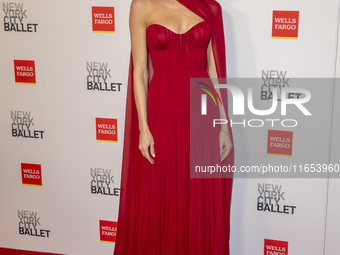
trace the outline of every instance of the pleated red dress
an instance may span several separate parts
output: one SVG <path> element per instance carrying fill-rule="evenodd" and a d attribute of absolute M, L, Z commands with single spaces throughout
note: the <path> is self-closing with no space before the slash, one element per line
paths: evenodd
<path fill-rule="evenodd" d="M 149 61 L 153 68 L 153 73 L 150 78 L 147 103 L 148 123 L 155 142 L 155 164 L 151 164 L 142 156 L 138 148 L 139 138 L 138 119 L 134 103 L 133 90 L 128 91 L 127 105 L 132 108 L 127 108 L 127 117 L 123 155 L 123 165 L 117 233 L 114 255 L 229 255 L 229 222 L 232 179 L 228 178 L 206 179 L 190 178 L 190 78 L 208 78 L 207 67 L 207 47 L 212 34 L 212 28 L 206 20 L 197 24 L 183 34 L 178 34 L 159 24 L 152 24 L 147 28 L 146 33 Z M 227 164 L 233 164 L 233 148 L 227 159 Z M 218 134 L 213 143 L 218 143 Z M 216 159 L 220 158 L 218 153 Z"/>

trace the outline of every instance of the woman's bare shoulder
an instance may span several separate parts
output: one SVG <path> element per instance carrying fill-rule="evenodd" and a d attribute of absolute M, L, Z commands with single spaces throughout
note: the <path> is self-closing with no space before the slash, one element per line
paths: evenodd
<path fill-rule="evenodd" d="M 152 0 L 132 0 L 131 4 L 130 11 L 132 15 L 147 16 L 151 10 L 152 6 Z"/>

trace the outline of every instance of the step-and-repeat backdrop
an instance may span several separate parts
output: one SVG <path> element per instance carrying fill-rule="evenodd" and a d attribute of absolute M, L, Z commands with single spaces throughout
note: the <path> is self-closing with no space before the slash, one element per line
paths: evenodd
<path fill-rule="evenodd" d="M 0 247 L 65 254 L 93 255 L 98 254 L 112 254 L 116 236 L 124 130 L 125 105 L 130 47 L 129 29 L 128 24 L 130 1 L 107 0 L 97 1 L 84 0 L 58 1 L 27 0 L 19 2 L 1 2 L 0 57 L 1 78 L 0 107 L 0 205 Z M 233 187 L 231 226 L 231 255 L 270 254 L 283 255 L 292 254 L 329 255 L 338 254 L 340 230 L 339 172 L 340 154 L 340 83 L 334 78 L 340 78 L 338 45 L 339 0 L 317 1 L 298 0 L 278 1 L 234 1 L 220 0 L 223 12 L 227 54 L 227 71 L 230 82 L 238 87 L 244 96 L 245 114 L 234 113 L 232 94 L 230 92 L 229 111 L 234 134 L 235 154 L 235 175 Z"/>

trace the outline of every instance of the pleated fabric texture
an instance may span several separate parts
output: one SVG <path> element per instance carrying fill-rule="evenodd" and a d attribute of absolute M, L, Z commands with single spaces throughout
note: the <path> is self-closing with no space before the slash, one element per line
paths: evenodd
<path fill-rule="evenodd" d="M 226 79 L 224 39 L 221 8 L 216 1 L 179 0 L 180 3 L 204 19 L 183 34 L 178 34 L 159 24 L 151 24 L 146 31 L 148 51 L 149 85 L 147 106 L 149 127 L 155 142 L 155 164 L 151 165 L 141 154 L 138 148 L 139 138 L 138 119 L 133 90 L 133 64 L 131 55 L 130 62 L 125 126 L 121 188 L 117 233 L 114 255 L 229 255 L 229 225 L 232 178 L 198 179 L 190 178 L 190 105 L 190 78 L 209 78 L 207 71 L 207 46 L 211 38 L 216 68 L 221 82 Z M 205 137 L 206 142 L 214 146 L 218 145 L 218 134 L 212 137 Z M 234 148 L 224 163 L 233 166 Z M 227 94 L 222 93 L 223 105 L 227 105 Z M 218 111 L 211 117 L 218 116 Z M 216 153 L 216 161 L 220 157 Z"/>

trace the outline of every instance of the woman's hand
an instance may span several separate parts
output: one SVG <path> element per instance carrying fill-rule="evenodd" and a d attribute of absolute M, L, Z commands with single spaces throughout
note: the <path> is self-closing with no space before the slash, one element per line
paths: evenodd
<path fill-rule="evenodd" d="M 155 156 L 154 141 L 151 133 L 148 129 L 148 131 L 140 131 L 139 145 L 138 147 L 144 157 L 152 164 L 154 164 L 153 156 L 154 158 Z M 150 149 L 150 153 L 149 152 L 149 147 Z M 151 154 L 152 156 L 151 158 L 150 154 Z"/>
<path fill-rule="evenodd" d="M 222 162 L 226 159 L 230 152 L 233 145 L 230 138 L 230 133 L 227 131 L 223 129 L 220 130 L 219 138 L 220 146 L 220 150 L 221 162 Z"/>

